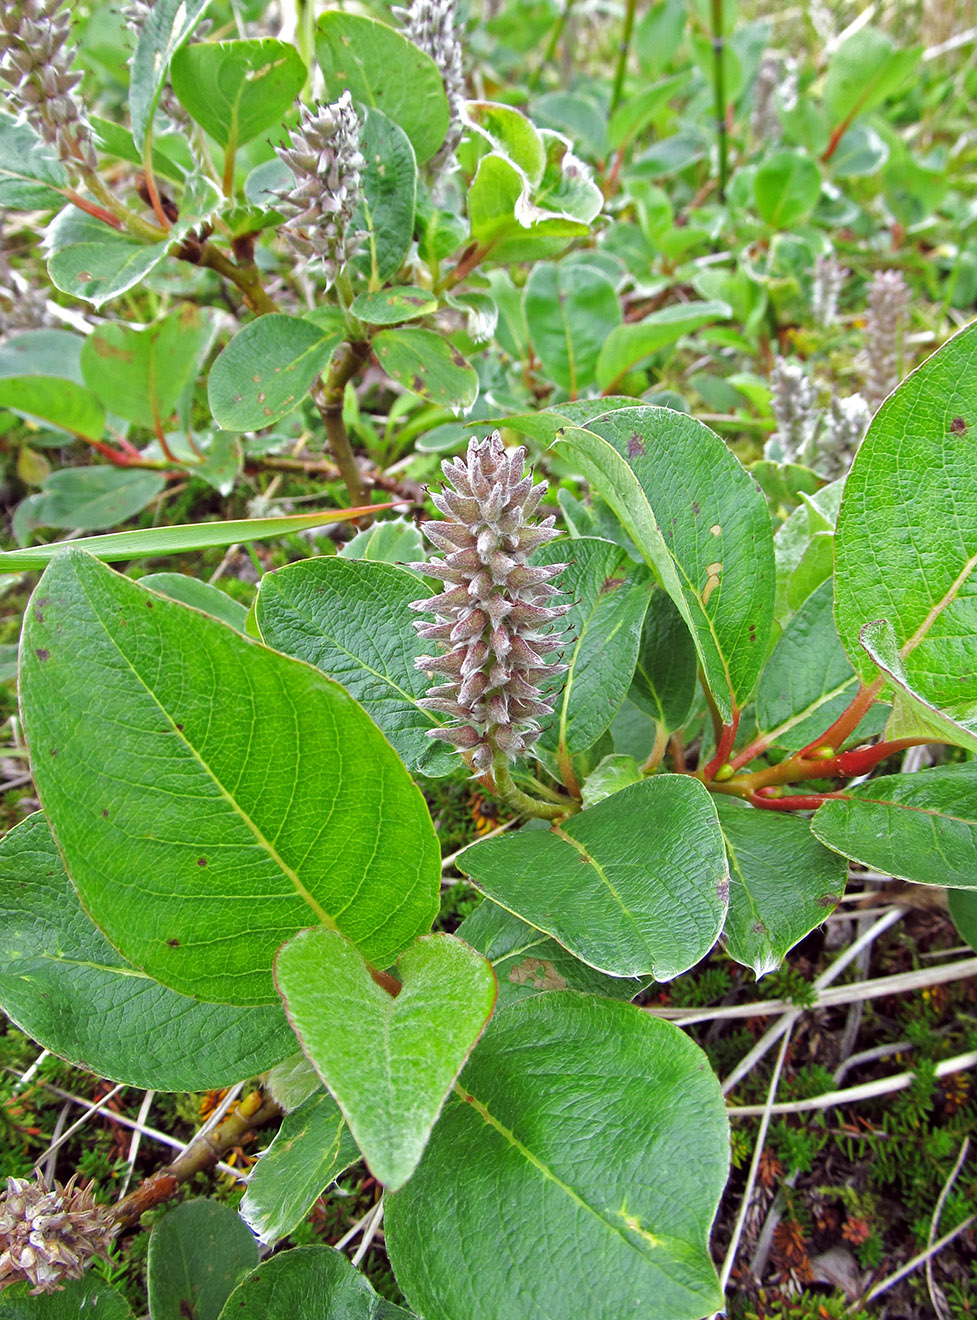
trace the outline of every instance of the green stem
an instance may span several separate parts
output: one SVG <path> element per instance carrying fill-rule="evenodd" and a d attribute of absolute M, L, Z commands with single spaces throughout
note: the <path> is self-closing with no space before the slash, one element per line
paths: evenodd
<path fill-rule="evenodd" d="M 723 32 L 724 26 L 724 0 L 711 0 L 714 99 L 719 160 L 718 188 L 720 201 L 725 202 L 725 193 L 728 180 L 728 148 L 726 120 L 725 66 L 724 55 L 725 45 Z"/>
<path fill-rule="evenodd" d="M 637 5 L 637 0 L 626 0 L 626 8 L 611 99 L 609 112 L 612 116 L 620 103 L 622 95 Z"/>
<path fill-rule="evenodd" d="M 185 242 L 175 254 L 195 264 L 210 268 L 235 285 L 242 293 L 249 307 L 259 315 L 278 312 L 277 305 L 264 290 L 257 266 L 253 263 L 237 265 L 208 241 L 193 250 Z"/>
<path fill-rule="evenodd" d="M 542 77 L 543 70 L 553 61 L 562 35 L 570 16 L 575 0 L 565 0 L 565 7 L 554 26 L 551 36 L 541 62 L 530 77 L 528 87 L 530 91 L 535 91 Z"/>
<path fill-rule="evenodd" d="M 496 755 L 492 768 L 492 775 L 497 794 L 510 806 L 521 814 L 532 817 L 549 820 L 560 819 L 579 810 L 579 806 L 568 798 L 558 805 L 545 802 L 530 796 L 517 787 L 512 778 L 507 759 L 501 752 Z"/>

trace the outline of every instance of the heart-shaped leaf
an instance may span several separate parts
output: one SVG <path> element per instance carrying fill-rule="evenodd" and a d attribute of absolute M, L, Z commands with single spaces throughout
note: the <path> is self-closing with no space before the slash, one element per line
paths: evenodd
<path fill-rule="evenodd" d="M 307 1054 L 335 1098 L 374 1175 L 391 1189 L 404 1185 L 415 1169 L 449 1090 L 491 1014 L 496 998 L 496 980 L 490 964 L 462 941 L 442 933 L 422 937 L 402 955 L 397 965 L 403 985 L 396 997 L 376 982 L 356 947 L 338 933 L 319 926 L 301 932 L 281 947 L 275 962 L 275 977 L 293 1026 Z"/>

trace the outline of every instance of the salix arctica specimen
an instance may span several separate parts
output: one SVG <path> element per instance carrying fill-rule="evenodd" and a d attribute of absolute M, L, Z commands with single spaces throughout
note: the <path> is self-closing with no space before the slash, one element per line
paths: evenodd
<path fill-rule="evenodd" d="M 77 1187 L 73 1177 L 64 1188 L 57 1182 L 49 1189 L 39 1174 L 35 1182 L 11 1177 L 7 1179 L 7 1189 L 0 1197 L 0 1291 L 9 1284 L 26 1281 L 32 1284 L 31 1294 L 55 1291 L 67 1280 L 80 1278 L 94 1255 L 106 1255 L 116 1228 L 109 1210 L 95 1202 L 91 1186 Z"/>
<path fill-rule="evenodd" d="M 839 295 L 850 272 L 837 259 L 833 254 L 819 254 L 815 259 L 812 286 L 812 311 L 815 321 L 823 328 L 829 328 L 834 322 L 837 316 Z"/>
<path fill-rule="evenodd" d="M 96 170 L 97 163 L 86 112 L 76 93 L 82 74 L 72 69 L 76 51 L 70 40 L 70 11 L 63 6 L 63 0 L 8 0 L 0 9 L 0 78 L 9 86 L 8 97 L 14 108 L 23 112 L 45 140 L 53 146 L 62 161 L 85 172 Z"/>
<path fill-rule="evenodd" d="M 876 273 L 869 284 L 867 293 L 868 309 L 865 326 L 866 396 L 875 410 L 899 383 L 901 372 L 902 344 L 911 293 L 900 271 L 884 270 Z"/>
<path fill-rule="evenodd" d="M 278 208 L 287 218 L 280 231 L 291 247 L 303 257 L 321 262 L 327 278 L 331 282 L 354 253 L 359 236 L 352 228 L 353 215 L 361 199 L 361 172 L 366 164 L 360 150 L 361 125 L 348 90 L 334 104 L 301 108 L 299 125 L 291 132 L 290 146 L 275 149 L 295 177 L 295 186 L 281 193 Z"/>
<path fill-rule="evenodd" d="M 408 8 L 394 8 L 394 12 L 402 19 L 406 37 L 433 60 L 442 78 L 450 112 L 449 128 L 444 142 L 431 163 L 434 176 L 441 173 L 450 165 L 461 134 L 460 110 L 466 95 L 461 44 L 456 27 L 456 0 L 413 0 Z"/>
<path fill-rule="evenodd" d="M 443 559 L 409 566 L 444 583 L 442 593 L 412 603 L 412 609 L 433 613 L 436 621 L 415 623 L 420 637 L 440 643 L 443 654 L 416 659 L 416 666 L 441 678 L 421 704 L 451 717 L 455 723 L 431 732 L 464 752 L 477 774 L 495 769 L 507 774 L 506 763 L 522 754 L 540 737 L 539 719 L 553 712 L 540 693 L 541 683 L 563 669 L 546 661 L 562 642 L 548 627 L 570 607 L 551 603 L 557 589 L 552 583 L 566 565 L 532 566 L 528 561 L 533 551 L 556 535 L 553 516 L 536 521 L 532 518 L 547 487 L 523 475 L 528 451 L 521 447 L 506 452 L 498 432 L 484 440 L 470 439 L 466 457 L 441 464 L 449 485 L 431 498 L 445 519 L 422 524 L 429 539 L 445 554 Z"/>

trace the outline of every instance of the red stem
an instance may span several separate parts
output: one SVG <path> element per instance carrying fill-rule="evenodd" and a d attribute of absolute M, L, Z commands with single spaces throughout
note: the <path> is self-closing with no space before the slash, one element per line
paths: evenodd
<path fill-rule="evenodd" d="M 69 201 L 84 212 L 118 230 L 123 228 L 122 221 L 106 209 L 82 197 L 73 190 L 69 189 L 63 193 Z"/>
<path fill-rule="evenodd" d="M 752 805 L 762 809 L 786 811 L 815 810 L 825 801 L 835 798 L 847 798 L 847 794 L 838 792 L 822 794 L 798 794 L 781 797 L 771 797 L 755 794 L 749 799 Z"/>
<path fill-rule="evenodd" d="M 700 778 L 705 782 L 712 780 L 719 769 L 726 764 L 734 745 L 740 717 L 739 710 L 734 709 L 731 724 L 723 726 L 717 749 L 714 756 L 703 770 L 696 772 L 696 777 Z"/>

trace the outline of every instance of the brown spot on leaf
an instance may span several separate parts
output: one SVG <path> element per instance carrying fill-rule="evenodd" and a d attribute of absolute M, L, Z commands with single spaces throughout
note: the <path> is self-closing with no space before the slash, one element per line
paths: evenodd
<path fill-rule="evenodd" d="M 625 578 L 620 578 L 608 577 L 604 581 L 600 589 L 600 595 L 615 589 L 624 584 Z"/>
<path fill-rule="evenodd" d="M 265 402 L 266 397 L 266 393 L 263 391 L 258 394 L 257 398 L 257 402 L 260 404 Z"/>
<path fill-rule="evenodd" d="M 109 817 L 109 813 L 108 809 L 103 808 L 101 813 L 103 818 L 107 818 Z"/>
<path fill-rule="evenodd" d="M 37 623 L 43 624 L 44 620 L 44 616 L 41 610 L 35 606 L 33 611 L 34 617 Z"/>
<path fill-rule="evenodd" d="M 154 602 L 150 600 L 147 599 L 146 604 L 147 608 L 152 609 L 154 606 Z"/>
<path fill-rule="evenodd" d="M 693 501 L 692 506 L 694 516 L 698 516 L 700 514 L 701 510 L 699 503 L 697 501 Z"/>
<path fill-rule="evenodd" d="M 203 867 L 207 866 L 207 859 L 204 857 L 200 857 L 197 861 L 198 866 Z"/>
<path fill-rule="evenodd" d="M 627 454 L 628 458 L 632 458 L 645 455 L 645 448 L 640 436 L 636 431 L 630 436 L 627 446 Z"/>
<path fill-rule="evenodd" d="M 538 990 L 563 990 L 568 988 L 568 983 L 556 970 L 551 961 L 532 957 L 528 957 L 513 967 L 509 974 L 509 982 L 518 985 L 527 984 Z"/>
<path fill-rule="evenodd" d="M 179 940 L 175 938 L 171 938 L 166 941 L 168 946 L 174 948 L 179 947 Z"/>
<path fill-rule="evenodd" d="M 755 643 L 756 639 L 756 626 L 753 624 L 749 624 L 749 639 L 751 643 Z"/>
<path fill-rule="evenodd" d="M 411 388 L 417 392 L 422 393 L 425 391 L 426 387 L 424 380 L 420 375 L 415 374 L 412 378 L 411 384 Z"/>
<path fill-rule="evenodd" d="M 253 383 L 257 384 L 260 383 L 261 379 L 260 375 L 254 373 L 251 378 Z"/>
<path fill-rule="evenodd" d="M 39 661 L 44 662 L 50 658 L 50 654 L 49 650 L 42 648 L 36 648 L 35 653 Z"/>
<path fill-rule="evenodd" d="M 468 366 L 466 359 L 456 348 L 452 347 L 451 350 L 451 358 L 454 365 L 462 368 Z"/>
<path fill-rule="evenodd" d="M 91 281 L 92 277 L 91 273 L 86 271 L 80 271 L 76 277 L 76 282 L 81 283 Z"/>
<path fill-rule="evenodd" d="M 950 432 L 956 434 L 966 431 L 967 426 L 963 418 L 959 417 L 955 417 L 950 424 Z"/>
<path fill-rule="evenodd" d="M 828 893 L 823 895 L 817 900 L 819 905 L 825 908 L 832 908 L 837 905 L 840 900 L 839 895 Z"/>

